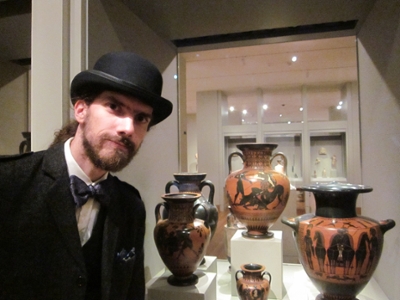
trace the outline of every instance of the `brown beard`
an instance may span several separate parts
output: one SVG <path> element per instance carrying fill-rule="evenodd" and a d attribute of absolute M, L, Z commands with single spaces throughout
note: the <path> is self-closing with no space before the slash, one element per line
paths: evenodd
<path fill-rule="evenodd" d="M 91 144 L 84 133 L 83 135 L 83 145 L 86 154 L 91 161 L 94 165 L 96 167 L 103 170 L 111 172 L 117 172 L 121 170 L 127 166 L 131 161 L 138 151 L 140 147 L 136 145 L 128 139 L 123 137 L 117 138 L 106 135 L 101 136 L 100 142 L 96 145 Z M 117 149 L 112 157 L 100 157 L 99 153 L 103 145 L 103 141 L 109 140 L 124 144 L 127 150 L 127 152 Z"/>

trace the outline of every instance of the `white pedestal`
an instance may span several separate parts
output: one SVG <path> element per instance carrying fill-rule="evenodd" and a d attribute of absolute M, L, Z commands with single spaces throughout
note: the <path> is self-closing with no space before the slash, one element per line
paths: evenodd
<path fill-rule="evenodd" d="M 283 276 L 282 267 L 283 263 L 282 246 L 282 231 L 270 231 L 274 233 L 274 237 L 270 239 L 256 239 L 244 238 L 242 235 L 243 230 L 238 230 L 231 240 L 231 290 L 232 296 L 237 296 L 236 283 L 235 275 L 237 270 L 239 270 L 242 264 L 251 263 L 257 263 L 265 266 L 265 270 L 271 274 L 271 284 L 268 299 L 283 299 Z M 264 278 L 268 278 L 266 275 Z"/>
<path fill-rule="evenodd" d="M 216 273 L 206 273 L 198 270 L 194 273 L 198 276 L 198 283 L 194 285 L 181 287 L 175 286 L 170 285 L 167 281 L 168 277 L 171 275 L 171 271 L 165 271 L 161 276 L 156 276 L 147 283 L 147 300 L 189 300 L 217 300 L 216 295 L 217 295 L 216 288 Z"/>
<path fill-rule="evenodd" d="M 199 266 L 197 270 L 205 272 L 208 272 L 217 273 L 217 257 L 215 256 L 204 256 L 205 262 L 204 264 Z"/>

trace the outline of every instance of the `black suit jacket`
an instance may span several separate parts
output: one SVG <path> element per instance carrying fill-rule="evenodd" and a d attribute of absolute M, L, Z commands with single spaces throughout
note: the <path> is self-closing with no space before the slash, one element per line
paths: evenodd
<path fill-rule="evenodd" d="M 76 222 L 74 202 L 69 187 L 69 178 L 62 144 L 44 151 L 13 157 L 0 157 L 0 299 L 16 299 L 20 300 L 49 299 L 54 300 L 61 299 L 76 300 L 85 298 L 86 282 L 86 270 Z M 101 286 L 102 300 L 135 299 L 144 299 L 145 292 L 143 243 L 145 230 L 145 212 L 144 205 L 137 190 L 112 175 L 113 187 L 111 192 L 112 200 L 107 213 L 103 235 Z M 128 253 L 133 247 L 136 255 L 129 260 L 118 259 L 118 255 L 124 248 Z"/>

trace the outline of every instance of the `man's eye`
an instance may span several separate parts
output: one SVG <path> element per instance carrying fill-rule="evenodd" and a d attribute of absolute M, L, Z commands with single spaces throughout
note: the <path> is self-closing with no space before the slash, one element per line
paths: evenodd
<path fill-rule="evenodd" d="M 144 114 L 139 114 L 135 116 L 135 120 L 140 123 L 149 123 L 151 118 L 148 116 Z"/>
<path fill-rule="evenodd" d="M 108 105 L 112 110 L 116 110 L 118 107 L 118 105 L 114 103 L 109 103 Z"/>

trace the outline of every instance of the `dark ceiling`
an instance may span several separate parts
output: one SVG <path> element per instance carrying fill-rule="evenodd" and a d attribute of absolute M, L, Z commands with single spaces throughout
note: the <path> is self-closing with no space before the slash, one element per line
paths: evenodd
<path fill-rule="evenodd" d="M 377 0 L 218 0 L 88 0 L 90 6 L 90 1 L 98 1 L 111 3 L 115 1 L 120 1 L 126 4 L 130 9 L 136 15 L 163 39 L 170 41 L 178 47 L 268 37 L 340 30 L 351 30 L 355 35 Z M 30 46 L 31 0 L 0 0 L 0 61 L 12 61 L 22 64 L 28 64 L 30 56 Z"/>
<path fill-rule="evenodd" d="M 161 37 L 172 42 L 178 47 L 251 39 L 341 30 L 353 30 L 352 34 L 356 34 L 372 8 L 376 0 L 242 0 L 162 0 L 122 0 L 139 18 Z"/>

